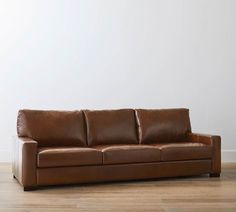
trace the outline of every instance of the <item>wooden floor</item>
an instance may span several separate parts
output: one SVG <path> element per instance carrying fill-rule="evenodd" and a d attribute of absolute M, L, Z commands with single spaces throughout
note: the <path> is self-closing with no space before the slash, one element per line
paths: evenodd
<path fill-rule="evenodd" d="M 223 211 L 229 211 L 236 212 L 236 163 L 226 164 L 223 165 L 223 172 L 221 178 L 210 178 L 206 176 L 187 178 L 180 178 L 151 181 L 143 181 L 116 183 L 94 184 L 74 186 L 49 187 L 34 191 L 27 192 L 23 192 L 21 186 L 12 178 L 11 169 L 11 165 L 2 163 L 0 166 L 0 211 L 9 212 L 7 211 L 28 212 L 33 211 L 54 212 L 67 211 L 131 211 L 180 212 L 207 212 L 212 211 L 216 212 Z"/>

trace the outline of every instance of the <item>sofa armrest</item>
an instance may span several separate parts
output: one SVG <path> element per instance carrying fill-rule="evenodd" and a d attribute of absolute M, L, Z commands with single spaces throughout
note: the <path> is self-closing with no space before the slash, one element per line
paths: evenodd
<path fill-rule="evenodd" d="M 14 147 L 12 169 L 13 167 L 13 173 L 14 177 L 18 179 L 18 180 L 24 187 L 25 188 L 33 187 L 37 185 L 36 178 L 36 168 L 37 148 L 37 142 L 31 139 L 32 138 L 22 137 L 15 137 L 14 140 Z"/>
<path fill-rule="evenodd" d="M 221 137 L 217 135 L 210 135 L 194 133 L 189 133 L 187 137 L 188 141 L 194 142 L 198 142 L 203 143 L 209 145 L 211 145 L 213 149 L 212 156 L 212 174 L 220 174 L 221 170 Z"/>

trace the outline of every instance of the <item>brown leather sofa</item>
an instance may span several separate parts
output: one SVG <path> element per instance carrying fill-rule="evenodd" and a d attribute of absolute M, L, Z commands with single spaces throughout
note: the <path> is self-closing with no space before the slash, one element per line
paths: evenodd
<path fill-rule="evenodd" d="M 20 110 L 18 115 L 17 124 L 17 131 L 18 135 L 14 144 L 15 151 L 13 165 L 13 176 L 18 180 L 25 190 L 31 190 L 40 186 L 51 185 L 85 183 L 92 182 L 115 181 L 142 179 L 150 179 L 166 177 L 199 175 L 204 174 L 210 174 L 211 177 L 219 177 L 221 170 L 221 140 L 220 136 L 207 135 L 196 134 L 191 132 L 191 128 L 188 109 L 171 109 L 151 110 L 139 109 L 135 110 L 131 109 L 121 109 L 119 110 L 102 110 L 60 111 Z"/>

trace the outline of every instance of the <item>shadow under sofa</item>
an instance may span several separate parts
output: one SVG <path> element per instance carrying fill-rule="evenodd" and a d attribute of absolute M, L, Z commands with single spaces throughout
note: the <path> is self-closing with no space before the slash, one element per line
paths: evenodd
<path fill-rule="evenodd" d="M 221 136 L 196 134 L 191 132 L 191 127 L 188 109 L 180 108 L 178 109 L 136 109 L 100 110 L 64 111 L 28 110 L 20 110 L 18 114 L 17 123 L 17 135 L 14 146 L 13 175 L 23 187 L 25 191 L 35 189 L 40 186 L 84 183 L 128 180 L 151 179 L 166 177 L 189 176 L 205 174 L 210 174 L 211 177 L 219 177 L 221 170 Z"/>

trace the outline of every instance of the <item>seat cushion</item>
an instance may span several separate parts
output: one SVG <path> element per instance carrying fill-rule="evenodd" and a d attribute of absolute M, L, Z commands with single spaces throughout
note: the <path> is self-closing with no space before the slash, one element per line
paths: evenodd
<path fill-rule="evenodd" d="M 144 145 L 114 145 L 110 146 L 100 146 L 94 147 L 97 149 L 103 152 L 103 164 L 123 164 L 136 163 L 155 162 L 160 161 L 160 151 L 159 149 L 152 146 Z"/>
<path fill-rule="evenodd" d="M 101 165 L 102 163 L 102 152 L 95 149 L 88 148 L 84 147 L 60 147 L 56 148 L 39 148 L 37 159 L 37 163 L 38 167 L 56 167 L 71 166 L 92 165 Z"/>
<path fill-rule="evenodd" d="M 20 110 L 18 114 L 17 125 L 18 137 L 28 137 L 33 139 L 37 141 L 39 147 L 64 146 L 87 146 L 86 135 L 86 127 L 83 113 L 80 111 L 54 111 L 28 110 Z"/>
<path fill-rule="evenodd" d="M 180 161 L 185 160 L 204 159 L 210 159 L 212 156 L 212 146 L 201 143 L 193 142 L 178 142 L 174 143 L 169 143 L 155 144 L 153 145 L 161 151 L 161 161 Z"/>
<path fill-rule="evenodd" d="M 186 138 L 188 132 L 191 132 L 191 129 L 189 115 L 189 109 L 179 108 L 181 109 L 137 109 L 136 112 L 137 121 L 139 129 L 139 137 L 140 143 L 145 144 L 151 143 L 168 142 L 180 141 Z"/>
<path fill-rule="evenodd" d="M 135 111 L 131 109 L 122 109 L 118 110 L 93 110 L 95 111 L 84 110 L 87 127 L 88 146 L 92 146 L 106 144 L 110 145 L 111 144 L 138 144 L 138 138 L 137 134 L 136 127 Z"/>

